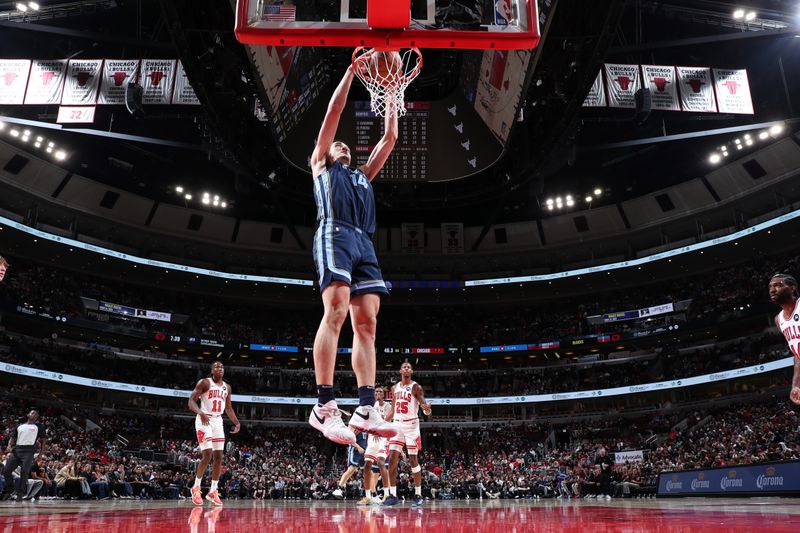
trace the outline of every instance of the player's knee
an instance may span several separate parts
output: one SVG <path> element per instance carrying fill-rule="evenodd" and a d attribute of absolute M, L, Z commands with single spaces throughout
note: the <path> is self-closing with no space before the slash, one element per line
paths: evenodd
<path fill-rule="evenodd" d="M 377 316 L 370 314 L 362 313 L 354 319 L 354 334 L 358 335 L 363 338 L 374 339 L 376 335 L 377 323 Z"/>
<path fill-rule="evenodd" d="M 334 303 L 327 308 L 323 319 L 329 327 L 339 331 L 347 317 L 348 309 L 347 305 Z"/>

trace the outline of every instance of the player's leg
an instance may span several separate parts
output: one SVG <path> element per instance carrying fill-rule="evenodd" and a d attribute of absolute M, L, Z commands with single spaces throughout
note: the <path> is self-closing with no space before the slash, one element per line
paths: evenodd
<path fill-rule="evenodd" d="M 218 486 L 221 470 L 223 455 L 223 450 L 221 446 L 217 450 L 218 445 L 215 441 L 213 450 L 212 473 L 212 479 L 210 488 L 208 493 L 205 498 L 210 501 L 215 505 L 221 506 L 222 504 L 218 491 Z"/>
<path fill-rule="evenodd" d="M 373 476 L 372 471 L 373 459 L 365 457 L 365 461 L 363 473 L 363 487 L 365 492 L 365 496 L 362 500 L 365 504 L 369 504 L 373 494 L 372 481 Z"/>
<path fill-rule="evenodd" d="M 389 490 L 388 489 L 390 483 L 388 470 L 385 463 L 386 458 L 379 456 L 378 461 L 379 470 L 383 486 L 384 498 Z M 377 487 L 377 477 L 375 477 L 375 484 Z"/>
<path fill-rule="evenodd" d="M 398 446 L 394 444 L 390 444 L 389 464 L 388 473 L 389 482 L 388 489 L 389 495 L 384 501 L 384 505 L 395 505 L 400 502 L 397 498 L 396 485 L 398 463 L 402 446 L 401 444 L 398 450 Z"/>
<path fill-rule="evenodd" d="M 404 433 L 409 460 L 411 464 L 411 471 L 415 486 L 415 495 L 413 499 L 413 505 L 418 506 L 423 503 L 421 490 L 422 486 L 421 482 L 422 478 L 421 471 L 421 467 L 419 463 L 418 456 L 421 446 L 421 441 L 418 422 L 414 422 L 413 427 L 406 431 Z"/>

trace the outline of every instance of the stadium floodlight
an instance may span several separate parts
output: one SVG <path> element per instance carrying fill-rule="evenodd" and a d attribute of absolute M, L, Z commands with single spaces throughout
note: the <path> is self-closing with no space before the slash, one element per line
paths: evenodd
<path fill-rule="evenodd" d="M 749 134 L 745 134 L 744 137 L 744 139 L 748 140 L 751 139 L 751 135 Z"/>
<path fill-rule="evenodd" d="M 20 2 L 18 2 L 15 7 L 16 7 L 17 10 L 21 12 L 27 12 L 28 10 L 28 6 Z"/>
<path fill-rule="evenodd" d="M 547 209 L 550 211 L 552 211 L 554 207 L 553 204 L 547 204 Z"/>
<path fill-rule="evenodd" d="M 222 203 L 221 201 L 221 207 L 223 208 L 227 208 L 227 204 L 224 200 Z"/>
<path fill-rule="evenodd" d="M 734 139 L 734 143 L 738 145 L 741 144 L 741 140 L 739 138 L 735 138 L 737 139 Z"/>
<path fill-rule="evenodd" d="M 220 206 L 219 205 L 219 200 L 214 200 L 213 202 L 213 206 L 216 207 Z"/>
<path fill-rule="evenodd" d="M 751 139 L 747 139 L 746 141 L 746 145 L 749 146 L 753 145 L 753 140 Z"/>
<path fill-rule="evenodd" d="M 10 130 L 10 135 L 13 137 L 19 137 L 20 132 L 18 130 L 14 129 Z"/>
<path fill-rule="evenodd" d="M 190 200 L 192 199 L 192 195 L 188 193 L 184 195 L 185 200 Z"/>
<path fill-rule="evenodd" d="M 781 133 L 783 130 L 783 126 L 779 124 L 775 124 L 777 125 L 774 125 L 770 128 L 769 133 L 773 135 L 777 135 Z"/>
<path fill-rule="evenodd" d="M 176 186 L 175 189 L 176 193 L 180 193 L 179 194 L 184 192 L 184 188 L 181 186 Z"/>
<path fill-rule="evenodd" d="M 751 21 L 755 19 L 757 15 L 755 11 L 749 11 L 745 16 L 745 20 L 747 21 Z"/>
<path fill-rule="evenodd" d="M 742 150 L 743 148 L 744 147 L 740 144 L 737 144 L 737 146 L 736 144 L 737 150 Z"/>
<path fill-rule="evenodd" d="M 721 159 L 720 155 L 716 153 L 712 153 L 709 158 L 709 162 L 713 164 L 719 163 Z"/>
<path fill-rule="evenodd" d="M 551 206 L 553 205 L 554 201 L 552 198 L 548 198 L 546 201 L 546 205 Z"/>
<path fill-rule="evenodd" d="M 590 203 L 592 202 L 592 196 L 588 195 L 585 198 L 585 202 Z"/>
<path fill-rule="evenodd" d="M 203 197 L 201 201 L 203 205 L 209 205 L 210 203 L 210 199 L 207 197 Z"/>
<path fill-rule="evenodd" d="M 574 206 L 574 202 L 571 198 L 567 200 L 566 203 L 567 206 L 570 207 Z"/>
<path fill-rule="evenodd" d="M 595 196 L 599 197 L 602 193 L 602 190 L 599 188 L 595 188 L 593 192 Z"/>
<path fill-rule="evenodd" d="M 769 137 L 769 133 L 766 131 L 761 131 L 763 132 L 759 133 L 759 139 L 764 140 L 768 138 Z"/>
<path fill-rule="evenodd" d="M 53 148 L 48 146 L 46 149 L 47 154 L 48 153 L 52 153 L 53 149 Z"/>
<path fill-rule="evenodd" d="M 36 2 L 28 2 L 28 6 L 31 10 L 36 11 L 37 11 L 40 9 L 40 5 Z"/>
<path fill-rule="evenodd" d="M 65 160 L 67 156 L 65 152 L 62 150 L 58 150 L 60 151 L 56 151 L 54 155 L 57 160 L 61 161 Z"/>
<path fill-rule="evenodd" d="M 742 9 L 736 9 L 733 13 L 733 18 L 738 20 L 744 18 L 745 14 L 744 10 Z"/>

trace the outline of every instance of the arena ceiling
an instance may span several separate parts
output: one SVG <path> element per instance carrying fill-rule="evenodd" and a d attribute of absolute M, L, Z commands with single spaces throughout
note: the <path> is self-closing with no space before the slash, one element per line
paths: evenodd
<path fill-rule="evenodd" d="M 722 143 L 729 143 L 741 127 L 781 121 L 789 132 L 798 130 L 800 80 L 800 1 L 735 1 L 555 0 L 541 3 L 546 20 L 542 27 L 543 38 L 528 74 L 523 121 L 515 124 L 504 158 L 489 171 L 448 183 L 387 184 L 377 187 L 380 223 L 462 221 L 473 225 L 547 217 L 545 198 L 570 194 L 580 199 L 598 187 L 603 193 L 592 205 L 607 205 L 695 178 L 710 170 L 709 154 Z M 196 109 L 175 108 L 151 109 L 139 120 L 121 109 L 100 110 L 93 129 L 111 134 L 103 137 L 49 129 L 46 134 L 71 153 L 66 163 L 76 172 L 116 187 L 168 202 L 185 203 L 174 187 L 190 182 L 196 190 L 208 190 L 227 199 L 229 215 L 306 225 L 314 209 L 307 175 L 290 166 L 279 153 L 272 128 L 254 118 L 254 102 L 263 97 L 246 50 L 233 38 L 233 10 L 229 0 L 164 2 L 123 0 L 65 2 L 42 0 L 39 12 L 18 13 L 15 2 L 0 2 L 0 25 L 4 58 L 145 58 L 178 57 L 183 61 L 203 106 Z M 645 121 L 635 120 L 632 111 L 580 107 L 602 62 L 641 64 L 692 65 L 749 69 L 755 115 L 707 115 L 653 111 Z M 438 65 L 413 92 L 415 99 L 437 99 L 449 87 L 446 77 L 453 75 L 433 53 L 431 65 Z M 55 109 L 35 106 L 3 106 L 1 115 L 53 124 Z M 329 66 L 333 80 L 346 65 L 348 50 L 331 50 Z M 750 21 L 733 18 L 737 8 L 756 13 Z M 748 149 L 732 154 L 732 159 L 746 154 Z M 117 134 L 139 136 L 122 140 Z M 182 143 L 178 148 L 162 141 Z"/>

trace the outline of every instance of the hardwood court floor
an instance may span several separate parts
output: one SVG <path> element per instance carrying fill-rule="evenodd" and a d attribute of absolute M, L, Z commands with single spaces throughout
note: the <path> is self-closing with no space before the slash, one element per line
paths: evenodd
<path fill-rule="evenodd" d="M 52 532 L 148 533 L 185 531 L 192 533 L 266 532 L 333 533 L 471 533 L 475 532 L 508 533 L 565 531 L 586 533 L 660 531 L 675 533 L 695 533 L 699 531 L 743 531 L 796 532 L 800 529 L 800 499 L 781 498 L 725 499 L 694 499 L 585 501 L 519 501 L 501 500 L 429 502 L 421 509 L 412 508 L 408 503 L 392 508 L 358 507 L 352 502 L 254 501 L 228 501 L 223 508 L 193 507 L 189 501 L 129 501 L 77 502 L 51 501 L 0 504 L 0 533 Z"/>

